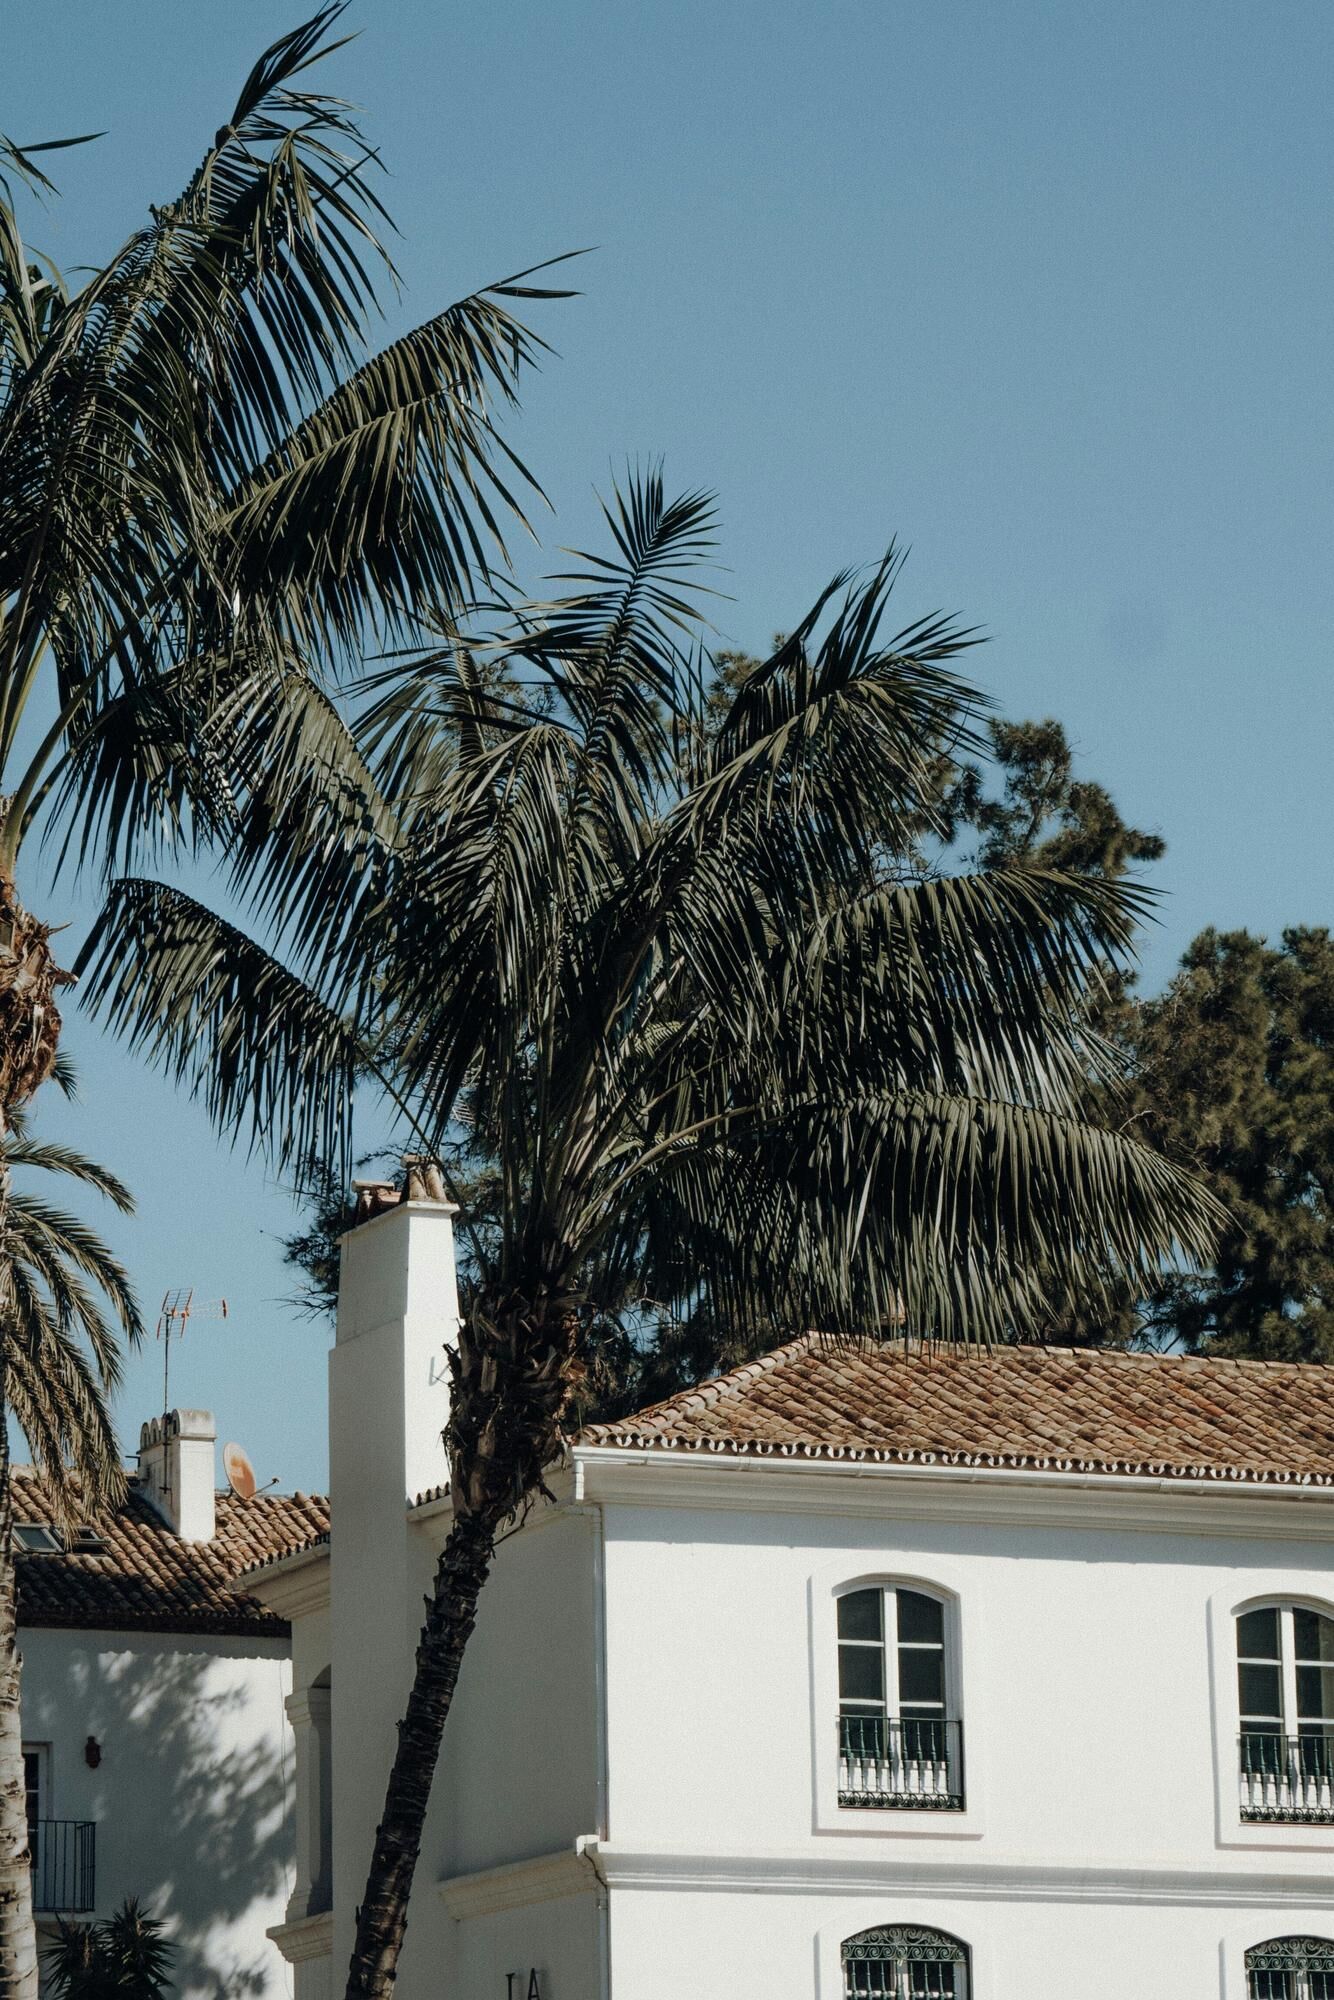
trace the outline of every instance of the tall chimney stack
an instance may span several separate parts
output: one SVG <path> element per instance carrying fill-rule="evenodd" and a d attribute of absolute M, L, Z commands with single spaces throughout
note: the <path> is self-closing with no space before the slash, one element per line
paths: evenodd
<path fill-rule="evenodd" d="M 448 1478 L 442 1436 L 450 1405 L 445 1347 L 457 1333 L 458 1309 L 452 1217 L 438 1167 L 409 1157 L 400 1189 L 388 1182 L 358 1183 L 355 1225 L 342 1237 L 336 1339 L 330 1355 L 329 1419 L 330 1441 L 333 1796 L 336 1803 L 334 1850 L 334 1964 L 347 1962 L 401 1714 L 409 1691 L 423 1596 L 431 1585 L 431 1550 L 408 1525 L 408 1503 Z"/>
<path fill-rule="evenodd" d="M 188 1542 L 212 1541 L 215 1531 L 215 1425 L 211 1412 L 192 1409 L 175 1409 L 142 1425 L 139 1452 L 140 1490 L 179 1537 Z"/>

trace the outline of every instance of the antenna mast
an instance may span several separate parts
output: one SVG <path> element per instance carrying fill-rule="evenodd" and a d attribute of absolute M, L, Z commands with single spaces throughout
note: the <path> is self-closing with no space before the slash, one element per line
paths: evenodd
<path fill-rule="evenodd" d="M 170 1290 L 164 1294 L 154 1336 L 162 1340 L 164 1352 L 164 1385 L 163 1414 L 170 1409 L 169 1386 L 169 1365 L 172 1338 L 181 1339 L 191 1318 L 214 1320 L 229 1318 L 228 1302 L 224 1299 L 195 1303 L 193 1287 Z"/>

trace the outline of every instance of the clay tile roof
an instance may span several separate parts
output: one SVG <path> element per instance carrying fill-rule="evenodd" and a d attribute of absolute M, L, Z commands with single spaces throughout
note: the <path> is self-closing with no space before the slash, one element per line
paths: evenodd
<path fill-rule="evenodd" d="M 742 1454 L 1173 1476 L 1248 1483 L 1334 1485 L 1334 1367 L 1035 1347 L 906 1349 L 902 1344 L 837 1346 L 817 1335 L 811 1335 L 638 1414 L 585 1430 L 581 1443 Z"/>
<path fill-rule="evenodd" d="M 328 1530 L 328 1503 L 320 1496 L 258 1494 L 245 1503 L 228 1490 L 218 1494 L 216 1535 L 210 1544 L 180 1541 L 144 1499 L 132 1490 L 122 1507 L 94 1523 L 105 1546 L 100 1552 L 17 1553 L 19 1620 L 21 1626 L 218 1633 L 283 1638 L 288 1624 L 234 1584 L 238 1574 Z M 54 1525 L 41 1483 L 28 1467 L 14 1467 L 15 1521 Z"/>

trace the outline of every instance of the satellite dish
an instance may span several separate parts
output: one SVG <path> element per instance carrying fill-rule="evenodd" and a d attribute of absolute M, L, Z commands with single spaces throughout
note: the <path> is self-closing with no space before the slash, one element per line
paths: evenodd
<path fill-rule="evenodd" d="M 247 1455 L 240 1445 L 230 1441 L 223 1447 L 223 1465 L 230 1488 L 239 1499 L 247 1501 L 253 1497 L 257 1489 L 256 1476 Z"/>

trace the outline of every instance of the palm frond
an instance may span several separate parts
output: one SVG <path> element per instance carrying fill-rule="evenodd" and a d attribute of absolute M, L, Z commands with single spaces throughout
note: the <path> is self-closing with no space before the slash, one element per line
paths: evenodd
<path fill-rule="evenodd" d="M 131 878 L 114 884 L 78 961 L 88 1003 L 117 1034 L 200 1099 L 220 1128 L 271 1154 L 281 1166 L 314 1157 L 347 1162 L 352 1095 L 359 1076 L 375 1065 L 351 1018 L 334 1007 L 239 929 L 180 890 Z"/>

